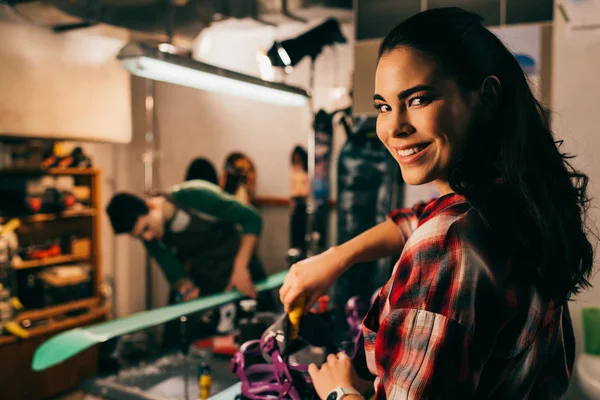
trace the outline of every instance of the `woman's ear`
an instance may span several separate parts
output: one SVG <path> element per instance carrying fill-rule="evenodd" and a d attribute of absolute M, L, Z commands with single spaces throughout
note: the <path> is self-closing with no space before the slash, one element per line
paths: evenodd
<path fill-rule="evenodd" d="M 482 125 L 489 123 L 493 118 L 497 112 L 500 101 L 502 89 L 502 86 L 499 80 L 496 76 L 488 76 L 483 82 L 479 91 L 479 100 L 482 108 L 481 111 L 479 123 L 484 124 Z"/>

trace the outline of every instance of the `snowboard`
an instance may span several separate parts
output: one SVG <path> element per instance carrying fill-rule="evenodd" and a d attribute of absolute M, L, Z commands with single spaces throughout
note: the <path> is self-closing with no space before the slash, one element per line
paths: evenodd
<path fill-rule="evenodd" d="M 357 119 L 352 129 L 347 134 L 347 140 L 342 148 L 338 159 L 337 220 L 337 243 L 342 244 L 385 220 L 388 212 L 403 205 L 403 186 L 399 167 L 395 160 L 378 138 L 375 129 L 375 117 Z M 369 299 L 374 291 L 385 284 L 391 274 L 396 258 L 390 257 L 376 261 L 355 265 L 337 280 L 334 287 L 334 304 L 338 310 L 343 310 L 348 299 L 353 296 Z"/>
<path fill-rule="evenodd" d="M 315 158 L 314 175 L 312 184 L 313 204 L 312 224 L 309 228 L 312 235 L 318 232 L 318 240 L 313 244 L 317 247 L 309 250 L 312 253 L 318 253 L 326 249 L 327 245 L 328 230 L 330 179 L 330 162 L 333 144 L 333 114 L 328 113 L 323 110 L 319 110 L 315 116 L 313 127 L 315 136 Z"/>
<path fill-rule="evenodd" d="M 42 371 L 74 356 L 91 346 L 105 342 L 110 339 L 161 324 L 176 318 L 193 313 L 210 309 L 245 297 L 238 290 L 211 295 L 198 299 L 175 305 L 138 313 L 131 316 L 113 320 L 83 328 L 77 328 L 59 334 L 42 343 L 35 351 L 32 362 L 32 370 L 37 371 Z M 264 280 L 255 285 L 257 292 L 274 289 L 282 285 L 288 271 L 284 271 L 270 276 Z"/>

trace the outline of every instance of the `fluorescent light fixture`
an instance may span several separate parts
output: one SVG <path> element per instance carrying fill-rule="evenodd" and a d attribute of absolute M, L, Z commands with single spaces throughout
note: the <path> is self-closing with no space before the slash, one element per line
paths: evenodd
<path fill-rule="evenodd" d="M 167 48 L 154 46 L 139 42 L 134 42 L 125 46 L 117 56 L 124 68 L 134 75 L 157 81 L 165 82 L 198 89 L 227 94 L 284 106 L 307 106 L 309 97 L 307 92 L 303 89 L 279 83 L 266 81 L 259 78 L 193 60 L 191 57 L 173 54 L 162 50 Z"/>

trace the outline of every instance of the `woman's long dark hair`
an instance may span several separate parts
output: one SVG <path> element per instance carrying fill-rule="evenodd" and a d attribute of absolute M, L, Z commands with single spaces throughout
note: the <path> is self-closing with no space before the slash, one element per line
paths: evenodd
<path fill-rule="evenodd" d="M 199 157 L 193 160 L 188 167 L 185 178 L 185 181 L 194 180 L 204 180 L 212 183 L 218 185 L 218 179 L 216 171 L 212 163 L 208 159 Z"/>
<path fill-rule="evenodd" d="M 291 157 L 291 163 L 293 164 L 295 161 L 295 156 L 297 155 L 300 159 L 300 161 L 302 165 L 302 169 L 306 172 L 308 172 L 308 155 L 306 151 L 302 146 L 298 145 L 293 149 L 293 151 Z"/>
<path fill-rule="evenodd" d="M 518 265 L 519 271 L 535 281 L 546 296 L 558 302 L 563 302 L 589 285 L 588 279 L 593 268 L 593 248 L 586 234 L 594 234 L 586 228 L 586 217 L 589 201 L 586 192 L 588 177 L 571 166 L 567 160 L 573 157 L 560 151 L 561 141 L 555 142 L 544 110 L 533 94 L 523 71 L 515 58 L 496 36 L 484 27 L 480 16 L 457 8 L 441 8 L 426 11 L 411 17 L 396 27 L 381 43 L 379 58 L 396 48 L 405 46 L 417 51 L 437 64 L 446 75 L 454 79 L 462 90 L 469 91 L 480 88 L 486 77 L 493 75 L 499 79 L 502 89 L 497 110 L 492 120 L 471 135 L 463 156 L 452 165 L 449 177 L 450 186 L 456 192 L 465 196 L 495 231 L 500 243 Z"/>

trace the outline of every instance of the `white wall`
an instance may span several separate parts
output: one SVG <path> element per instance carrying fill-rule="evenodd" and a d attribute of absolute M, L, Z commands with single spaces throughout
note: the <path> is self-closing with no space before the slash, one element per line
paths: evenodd
<path fill-rule="evenodd" d="M 49 28 L 27 23 L 12 23 L 0 22 L 0 110 L 0 135 L 15 135 L 33 137 L 83 139 L 125 143 L 131 139 L 131 113 L 129 97 L 129 74 L 121 68 L 115 57 L 128 38 L 126 31 L 102 26 L 55 35 Z M 114 37 L 105 36 L 110 32 Z"/>
<path fill-rule="evenodd" d="M 285 107 L 251 101 L 246 99 L 166 84 L 157 84 L 156 89 L 156 102 L 160 143 L 160 152 L 159 184 L 161 188 L 166 188 L 183 180 L 186 169 L 190 161 L 197 156 L 208 157 L 221 172 L 227 154 L 233 151 L 242 151 L 253 159 L 257 170 L 257 195 L 262 196 L 272 196 L 287 197 L 289 190 L 289 159 L 291 151 L 296 144 L 306 144 L 311 127 L 312 118 L 308 108 L 298 107 Z"/>
<path fill-rule="evenodd" d="M 590 210 L 591 223 L 598 227 L 596 221 L 600 221 L 600 159 L 597 155 L 600 145 L 600 136 L 598 132 L 600 125 L 600 101 L 598 97 L 600 90 L 600 81 L 597 76 L 600 69 L 600 30 L 579 34 L 570 34 L 563 19 L 557 14 L 554 25 L 553 72 L 552 88 L 553 128 L 558 137 L 565 140 L 565 147 L 568 152 L 578 155 L 573 164 L 582 170 L 590 177 L 589 194 L 593 199 L 593 206 Z M 570 307 L 576 336 L 578 354 L 583 350 L 583 339 L 581 323 L 581 308 L 589 305 L 600 306 L 600 275 L 596 275 L 592 280 L 594 288 L 580 295 Z M 584 399 L 575 380 L 569 391 L 567 399 Z M 596 267 L 600 261 L 600 253 L 596 252 Z"/>

